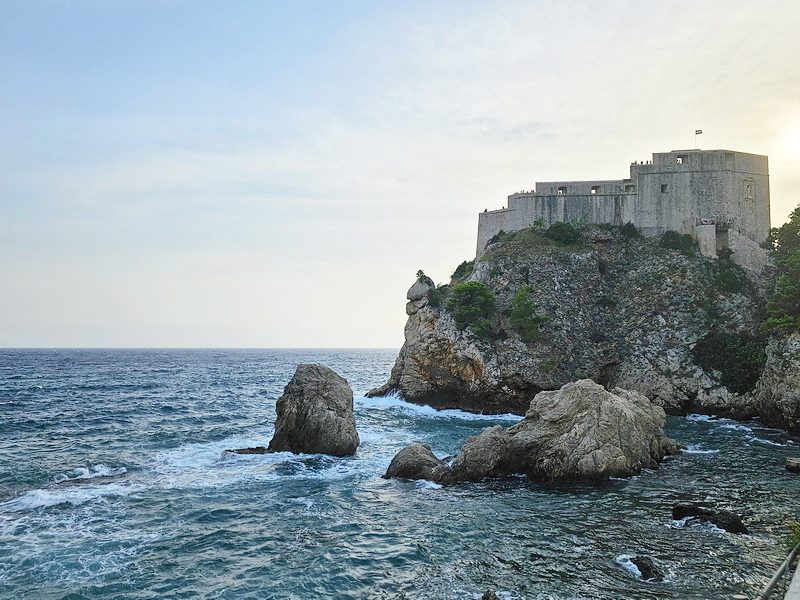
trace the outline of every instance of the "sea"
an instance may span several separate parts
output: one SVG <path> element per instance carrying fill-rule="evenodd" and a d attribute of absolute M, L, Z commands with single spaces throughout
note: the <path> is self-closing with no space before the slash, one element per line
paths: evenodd
<path fill-rule="evenodd" d="M 708 416 L 668 417 L 666 431 L 686 448 L 658 469 L 600 485 L 541 485 L 518 477 L 450 487 L 381 478 L 394 454 L 408 443 L 421 439 L 440 456 L 453 456 L 466 439 L 489 426 L 514 424 L 515 415 L 484 415 L 412 405 L 396 397 L 366 398 L 364 392 L 386 381 L 398 350 L 0 350 L 0 599 L 148 598 L 269 599 L 478 599 L 489 589 L 504 599 L 708 599 L 755 594 L 785 557 L 786 523 L 800 517 L 800 479 L 784 470 L 785 457 L 800 454 L 798 443 L 777 430 Z M 299 363 L 321 363 L 347 378 L 355 393 L 355 415 L 362 446 L 349 458 L 289 454 L 231 455 L 225 449 L 266 445 L 272 436 L 276 401 Z M 711 525 L 671 520 L 671 506 L 681 501 L 697 501 L 738 512 L 751 530 L 750 535 L 731 535 Z M 665 575 L 663 582 L 642 581 L 630 557 L 648 555 Z"/>

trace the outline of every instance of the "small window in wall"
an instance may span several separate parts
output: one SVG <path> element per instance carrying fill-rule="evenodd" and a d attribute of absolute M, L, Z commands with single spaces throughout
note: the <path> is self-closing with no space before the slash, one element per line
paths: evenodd
<path fill-rule="evenodd" d="M 745 181 L 745 197 L 748 199 L 752 199 L 754 196 L 754 181 L 749 179 Z"/>
<path fill-rule="evenodd" d="M 601 189 L 601 186 L 592 186 L 590 192 L 592 194 L 596 194 L 600 193 Z"/>
<path fill-rule="evenodd" d="M 635 192 L 635 185 L 631 184 L 626 184 L 624 187 L 624 191 L 627 192 Z"/>
<path fill-rule="evenodd" d="M 564 195 L 567 193 L 567 189 L 566 186 L 562 186 L 557 188 L 557 195 Z"/>
<path fill-rule="evenodd" d="M 666 184 L 662 184 L 661 183 L 660 188 L 661 193 L 668 193 L 668 185 Z"/>
<path fill-rule="evenodd" d="M 686 164 L 688 161 L 688 155 L 678 155 L 676 158 L 676 163 L 679 164 Z"/>

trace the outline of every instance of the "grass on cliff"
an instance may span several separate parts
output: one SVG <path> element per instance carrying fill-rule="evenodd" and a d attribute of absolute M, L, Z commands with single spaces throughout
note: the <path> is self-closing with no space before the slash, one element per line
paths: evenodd
<path fill-rule="evenodd" d="M 503 234 L 496 242 L 501 242 L 494 247 L 490 247 L 481 257 L 481 262 L 496 262 L 510 258 L 517 259 L 555 252 L 572 252 L 581 247 L 578 242 L 567 245 L 554 240 L 547 236 L 546 232 L 538 228 L 531 227 L 515 232 Z"/>

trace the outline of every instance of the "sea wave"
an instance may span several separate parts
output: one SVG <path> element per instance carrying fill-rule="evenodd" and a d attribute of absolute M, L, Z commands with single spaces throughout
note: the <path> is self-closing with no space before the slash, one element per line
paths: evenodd
<path fill-rule="evenodd" d="M 453 419 L 471 421 L 502 421 L 517 422 L 522 420 L 522 416 L 509 413 L 495 414 L 488 414 L 474 413 L 456 409 L 436 409 L 430 406 L 413 404 L 403 400 L 398 395 L 389 395 L 389 396 L 369 398 L 361 397 L 355 399 L 355 405 L 361 408 L 385 410 L 400 410 L 433 419 Z"/>
<path fill-rule="evenodd" d="M 30 490 L 15 498 L 0 504 L 0 511 L 17 512 L 49 507 L 66 504 L 77 506 L 93 501 L 113 497 L 127 496 L 138 487 L 127 483 L 120 484 L 92 485 L 53 489 L 38 489 Z"/>
<path fill-rule="evenodd" d="M 91 465 L 88 467 L 78 467 L 68 472 L 57 475 L 54 479 L 55 483 L 78 482 L 99 478 L 109 478 L 122 476 L 127 473 L 127 469 L 124 467 L 113 468 L 101 463 L 96 465 Z"/>

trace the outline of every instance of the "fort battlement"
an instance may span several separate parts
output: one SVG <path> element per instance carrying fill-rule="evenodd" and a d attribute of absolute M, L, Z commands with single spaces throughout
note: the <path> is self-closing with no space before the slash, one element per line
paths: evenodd
<path fill-rule="evenodd" d="M 587 223 L 622 225 L 632 222 L 645 236 L 655 236 L 670 230 L 694 235 L 702 254 L 715 257 L 722 250 L 732 250 L 731 258 L 743 267 L 759 272 L 766 263 L 766 253 L 759 245 L 768 238 L 770 227 L 770 206 L 768 160 L 766 156 L 726 150 L 693 150 L 654 153 L 651 160 L 631 163 L 628 178 L 613 180 L 536 182 L 534 190 L 509 195 L 507 208 L 479 213 L 477 255 L 481 254 L 491 238 L 501 231 L 516 231 L 540 222 L 547 226 L 560 221 L 581 221 Z"/>

